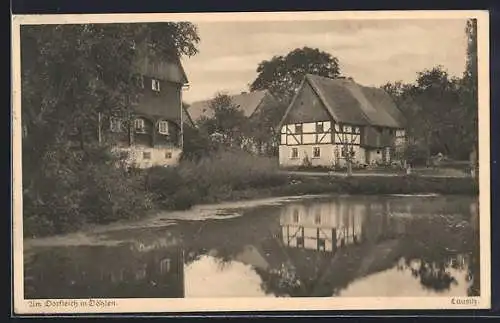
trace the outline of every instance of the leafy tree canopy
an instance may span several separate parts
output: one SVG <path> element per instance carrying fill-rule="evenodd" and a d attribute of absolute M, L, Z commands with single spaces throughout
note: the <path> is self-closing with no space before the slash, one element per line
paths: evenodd
<path fill-rule="evenodd" d="M 309 73 L 332 78 L 340 76 L 340 69 L 338 59 L 327 52 L 321 51 L 316 48 L 304 47 L 295 49 L 284 56 L 275 56 L 268 60 L 264 60 L 258 65 L 257 72 L 257 78 L 250 84 L 250 91 L 263 90 L 268 90 L 279 99 L 286 103 L 290 101 L 300 85 L 305 75 Z"/>

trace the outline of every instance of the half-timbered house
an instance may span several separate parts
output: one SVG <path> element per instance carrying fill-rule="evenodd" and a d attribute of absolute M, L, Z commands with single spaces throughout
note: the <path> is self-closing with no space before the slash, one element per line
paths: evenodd
<path fill-rule="evenodd" d="M 159 61 L 151 59 L 146 55 L 136 61 L 135 67 L 142 92 L 140 101 L 134 108 L 134 114 L 132 120 L 126 120 L 117 116 L 103 116 L 100 126 L 100 134 L 103 140 L 112 140 L 115 150 L 128 153 L 127 162 L 131 165 L 141 168 L 174 165 L 178 162 L 182 152 L 183 142 L 183 124 L 192 122 L 186 110 L 182 105 L 182 91 L 186 88 L 188 81 L 184 70 L 179 60 L 173 61 Z"/>
<path fill-rule="evenodd" d="M 397 160 L 396 148 L 403 145 L 405 141 L 404 117 L 393 101 L 386 92 L 381 89 L 362 86 L 356 83 L 351 79 L 334 79 L 308 74 L 304 79 L 299 89 L 288 108 L 279 125 L 281 130 L 279 152 L 280 166 L 302 166 L 306 159 L 312 166 L 343 166 L 349 158 L 355 163 L 366 165 L 384 163 L 391 163 Z"/>

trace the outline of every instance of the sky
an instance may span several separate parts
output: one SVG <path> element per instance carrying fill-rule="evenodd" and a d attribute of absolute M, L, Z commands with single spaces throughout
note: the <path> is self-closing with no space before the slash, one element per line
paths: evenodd
<path fill-rule="evenodd" d="M 236 94 L 248 90 L 248 86 L 257 76 L 256 70 L 259 63 L 276 55 L 285 55 L 293 49 L 306 46 L 320 49 L 338 58 L 342 75 L 353 77 L 357 83 L 367 86 L 379 86 L 389 81 L 413 82 L 418 72 L 441 64 L 453 76 L 461 76 L 465 68 L 466 52 L 465 19 L 441 19 L 437 20 L 421 19 L 389 20 L 342 20 L 288 21 L 196 22 L 201 40 L 198 45 L 199 53 L 191 58 L 183 58 L 183 65 L 189 79 L 190 87 L 183 95 L 185 101 L 189 103 L 212 98 L 217 92 Z"/>

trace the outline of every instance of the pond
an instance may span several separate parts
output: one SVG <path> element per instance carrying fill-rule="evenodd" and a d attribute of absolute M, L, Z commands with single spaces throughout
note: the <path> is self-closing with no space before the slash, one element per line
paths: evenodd
<path fill-rule="evenodd" d="M 336 196 L 302 197 L 207 206 L 181 212 L 163 213 L 142 222 L 111 227 L 70 236 L 35 240 L 26 243 L 24 252 L 25 298 L 100 298 L 265 297 L 301 297 L 476 296 L 480 294 L 478 198 L 469 196 L 429 196 Z"/>

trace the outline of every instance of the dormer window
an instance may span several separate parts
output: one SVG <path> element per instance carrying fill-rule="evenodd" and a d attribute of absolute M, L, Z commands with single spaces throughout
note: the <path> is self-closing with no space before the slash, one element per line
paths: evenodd
<path fill-rule="evenodd" d="M 152 79 L 152 90 L 158 92 L 160 92 L 160 81 L 155 79 Z"/>
<path fill-rule="evenodd" d="M 158 132 L 161 134 L 168 135 L 168 122 L 166 121 L 160 121 L 158 125 Z"/>
<path fill-rule="evenodd" d="M 144 120 L 139 118 L 140 119 L 135 119 L 134 124 L 135 131 L 138 133 L 145 133 L 145 124 Z"/>

